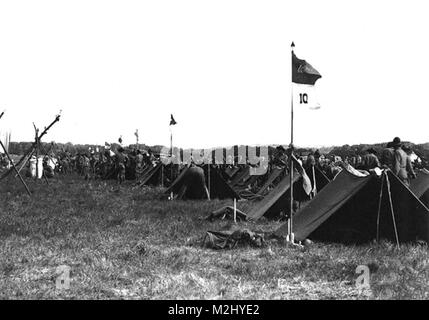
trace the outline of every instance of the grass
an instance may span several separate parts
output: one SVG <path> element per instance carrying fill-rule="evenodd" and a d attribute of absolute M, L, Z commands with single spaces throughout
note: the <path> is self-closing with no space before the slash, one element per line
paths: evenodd
<path fill-rule="evenodd" d="M 370 244 L 363 246 L 315 243 L 305 247 L 292 247 L 278 240 L 267 240 L 262 248 L 243 246 L 230 250 L 217 251 L 200 246 L 206 231 L 234 227 L 233 223 L 226 221 L 209 222 L 204 219 L 210 212 L 224 205 L 231 205 L 231 201 L 168 201 L 159 199 L 163 190 L 159 188 L 132 188 L 131 182 L 119 187 L 112 182 L 86 182 L 79 177 L 72 176 L 51 179 L 48 186 L 42 181 L 27 180 L 34 195 L 30 198 L 17 178 L 0 183 L 0 298 L 5 299 L 394 299 L 429 299 L 429 257 L 427 245 L 404 245 L 398 251 L 392 243 Z M 362 290 L 354 286 L 357 276 L 355 272 L 357 265 L 368 265 L 371 273 L 370 289 Z M 70 266 L 70 290 L 56 290 L 57 267 L 62 265 Z M 274 231 L 280 222 L 262 221 L 257 223 L 242 222 L 237 225 L 257 231 Z"/>

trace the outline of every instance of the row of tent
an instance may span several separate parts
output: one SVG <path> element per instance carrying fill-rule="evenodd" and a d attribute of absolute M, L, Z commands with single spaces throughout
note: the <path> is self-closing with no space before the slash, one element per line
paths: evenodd
<path fill-rule="evenodd" d="M 417 179 L 413 180 L 409 188 L 404 184 L 389 170 L 384 170 L 380 177 L 373 175 L 362 177 L 357 176 L 343 169 L 335 179 L 316 195 L 308 205 L 298 212 L 294 218 L 294 231 L 296 241 L 302 241 L 307 238 L 330 242 L 353 243 L 362 243 L 377 239 L 385 239 L 399 243 L 420 240 L 429 242 L 429 171 L 423 170 L 418 173 Z M 287 234 L 288 230 L 287 225 L 283 225 L 275 233 L 280 236 Z"/>
<path fill-rule="evenodd" d="M 205 185 L 208 189 L 210 195 L 210 199 L 263 199 L 268 193 L 272 193 L 272 188 L 277 185 L 277 189 L 286 183 L 288 175 L 287 168 L 273 166 L 263 175 L 257 175 L 252 167 L 247 165 L 237 166 L 224 166 L 202 165 L 200 173 L 201 177 L 200 181 L 204 180 Z M 203 198 L 203 184 L 194 185 L 189 181 L 187 177 L 190 173 L 195 174 L 194 170 L 188 170 L 196 165 L 187 165 L 180 169 L 179 166 L 172 167 L 159 164 L 147 165 L 142 172 L 139 181 L 136 183 L 141 186 L 145 185 L 170 187 L 165 193 L 169 195 L 173 192 L 176 196 L 183 185 L 189 185 L 189 188 L 195 190 L 196 195 L 190 195 L 189 199 L 198 199 L 198 193 Z M 315 168 L 315 172 L 306 172 L 305 174 L 307 183 L 320 189 L 330 181 L 319 168 Z M 294 198 L 307 200 L 307 195 L 303 189 L 299 187 L 300 184 L 304 184 L 302 180 L 302 173 L 295 172 L 295 181 L 298 185 L 295 189 Z M 184 195 L 181 199 L 189 198 Z M 305 170 L 301 166 L 301 171 Z M 170 178 L 175 175 L 175 179 Z"/>
<path fill-rule="evenodd" d="M 296 170 L 293 176 L 293 198 L 299 202 L 300 206 L 294 216 L 293 228 L 296 241 L 302 241 L 307 238 L 323 241 L 349 243 L 360 243 L 378 239 L 386 239 L 399 242 L 406 242 L 418 239 L 429 242 L 429 170 L 420 170 L 416 179 L 412 180 L 410 188 L 406 186 L 389 170 L 383 170 L 380 176 L 375 175 L 359 176 L 343 169 L 331 182 L 318 168 L 314 168 L 314 172 Z M 210 199 L 239 199 L 243 197 L 243 191 L 262 177 L 251 174 L 251 167 L 228 167 L 224 169 L 214 166 L 205 165 L 196 170 L 194 166 L 186 166 L 165 192 L 166 195 L 180 195 L 179 199 L 198 199 L 205 198 L 203 182 L 208 187 Z M 280 212 L 289 213 L 291 179 L 285 168 L 273 167 L 262 179 L 263 183 L 258 185 L 258 189 L 255 193 L 257 201 L 250 201 L 246 213 L 246 219 L 255 221 L 263 216 L 268 217 L 278 216 Z M 140 183 L 147 184 L 157 184 L 165 173 L 161 164 L 149 168 Z M 305 179 L 310 180 L 312 191 L 317 185 L 317 191 L 312 198 L 305 189 Z M 286 236 L 288 229 L 286 223 L 274 233 L 279 236 Z M 180 193 L 186 185 L 186 193 Z"/>

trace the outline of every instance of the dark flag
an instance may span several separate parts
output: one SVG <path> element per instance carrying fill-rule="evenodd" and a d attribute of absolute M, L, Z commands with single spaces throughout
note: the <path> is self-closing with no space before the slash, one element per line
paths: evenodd
<path fill-rule="evenodd" d="M 294 97 L 293 98 L 294 103 L 299 105 L 308 107 L 310 109 L 315 110 L 320 109 L 320 105 L 318 101 L 317 94 L 315 87 L 315 83 L 321 76 L 319 72 L 308 63 L 304 60 L 298 59 L 292 50 L 292 71 L 293 93 Z"/>
<path fill-rule="evenodd" d="M 176 125 L 177 123 L 174 118 L 172 114 L 171 113 L 170 127 L 172 125 Z"/>
<path fill-rule="evenodd" d="M 292 82 L 302 84 L 314 85 L 317 80 L 321 77 L 320 73 L 308 63 L 304 60 L 297 58 L 293 51 L 292 54 Z"/>
<path fill-rule="evenodd" d="M 122 136 L 120 136 L 118 140 L 119 143 L 122 144 Z"/>

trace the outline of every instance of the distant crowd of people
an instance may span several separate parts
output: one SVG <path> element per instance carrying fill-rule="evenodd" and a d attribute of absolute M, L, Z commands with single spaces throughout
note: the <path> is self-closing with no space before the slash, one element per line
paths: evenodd
<path fill-rule="evenodd" d="M 150 150 L 140 150 L 136 149 L 128 150 L 121 147 L 114 151 L 109 149 L 99 152 L 90 151 L 86 153 L 79 153 L 75 155 L 68 153 L 63 153 L 58 160 L 58 172 L 66 174 L 75 172 L 83 176 L 85 180 L 94 179 L 116 179 L 120 184 L 126 179 L 139 179 L 144 169 L 147 165 L 152 165 L 159 160 Z"/>
<path fill-rule="evenodd" d="M 301 155 L 297 154 L 298 161 L 307 169 L 314 166 L 321 170 L 328 178 L 333 179 L 337 173 L 339 173 L 345 165 L 349 165 L 358 170 L 363 170 L 371 173 L 375 168 L 386 169 L 390 169 L 405 185 L 410 186 L 410 180 L 416 178 L 415 168 L 423 168 L 427 166 L 425 159 L 413 162 L 412 156 L 413 152 L 410 146 L 402 143 L 400 137 L 395 137 L 392 141 L 387 143 L 380 155 L 375 149 L 371 147 L 364 151 L 364 155 L 347 156 L 343 158 L 333 155 L 326 156 L 322 154 L 317 150 L 306 155 Z M 273 158 L 271 163 L 279 166 L 288 165 L 287 151 L 282 147 L 278 147 L 276 156 Z"/>
<path fill-rule="evenodd" d="M 107 149 L 100 151 L 90 150 L 84 153 L 72 154 L 68 152 L 59 152 L 56 157 L 45 155 L 43 163 L 44 175 L 51 178 L 55 172 L 65 174 L 75 172 L 80 175 L 86 180 L 95 179 L 115 179 L 121 184 L 125 179 L 140 180 L 146 167 L 155 165 L 161 161 L 160 156 L 153 154 L 151 150 L 126 149 L 120 147 L 115 150 Z M 317 168 L 325 174 L 330 180 L 343 169 L 344 164 L 349 165 L 358 170 L 364 170 L 370 172 L 376 168 L 389 169 L 406 185 L 410 185 L 410 179 L 416 178 L 413 162 L 411 158 L 412 150 L 408 145 L 404 145 L 399 138 L 395 137 L 392 141 L 387 144 L 380 154 L 372 147 L 365 150 L 364 154 L 342 158 L 334 155 L 323 155 L 317 150 L 306 155 L 293 154 L 305 169 Z M 291 148 L 287 150 L 279 145 L 269 156 L 269 167 L 284 167 L 288 169 Z M 11 167 L 5 155 L 0 154 L 0 168 Z"/>

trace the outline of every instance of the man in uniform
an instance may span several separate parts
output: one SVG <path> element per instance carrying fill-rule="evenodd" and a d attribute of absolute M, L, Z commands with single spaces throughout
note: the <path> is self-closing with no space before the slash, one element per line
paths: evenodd
<path fill-rule="evenodd" d="M 410 177 L 415 178 L 416 177 L 410 162 L 406 153 L 402 148 L 401 140 L 396 136 L 392 142 L 392 146 L 394 150 L 393 163 L 393 172 L 408 188 L 410 185 Z M 410 224 L 410 219 L 403 219 L 403 214 L 407 215 L 411 214 L 412 209 L 409 200 L 410 200 L 409 196 L 405 193 L 399 193 L 397 200 L 397 211 L 403 213 L 397 217 L 398 233 L 399 238 L 406 242 L 408 237 L 408 233 L 411 227 Z"/>
<path fill-rule="evenodd" d="M 414 179 L 416 178 L 416 174 L 414 170 L 412 161 L 411 157 L 412 151 L 411 147 L 408 145 L 404 145 L 402 148 L 407 155 L 407 163 L 406 165 L 409 179 Z"/>
<path fill-rule="evenodd" d="M 91 174 L 90 159 L 88 155 L 87 154 L 83 154 L 81 159 L 82 171 L 83 176 L 84 174 L 84 179 L 87 180 L 88 180 L 91 178 Z"/>
<path fill-rule="evenodd" d="M 401 141 L 398 137 L 395 137 L 392 144 L 394 150 L 393 165 L 393 171 L 395 175 L 397 175 L 400 180 L 408 187 L 410 186 L 410 177 L 415 178 L 416 176 L 413 170 L 411 163 L 407 154 L 401 147 L 402 146 Z"/>
<path fill-rule="evenodd" d="M 372 148 L 370 148 L 366 150 L 366 154 L 362 157 L 362 162 L 359 168 L 360 169 L 368 171 L 376 168 L 377 167 L 381 167 L 378 157 L 376 155 L 376 150 Z"/>
<path fill-rule="evenodd" d="M 117 179 L 117 181 L 120 185 L 123 181 L 125 181 L 126 160 L 127 160 L 125 155 L 124 153 L 124 149 L 121 147 L 119 147 L 115 158 L 116 158 Z"/>
<path fill-rule="evenodd" d="M 393 163 L 394 155 L 393 142 L 388 142 L 385 149 L 383 151 L 381 157 L 381 164 L 384 169 L 389 169 L 393 170 Z"/>
<path fill-rule="evenodd" d="M 144 166 L 144 157 L 139 149 L 136 151 L 135 162 L 135 176 L 137 180 L 140 180 L 143 170 Z"/>

